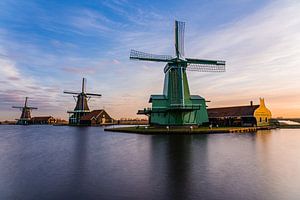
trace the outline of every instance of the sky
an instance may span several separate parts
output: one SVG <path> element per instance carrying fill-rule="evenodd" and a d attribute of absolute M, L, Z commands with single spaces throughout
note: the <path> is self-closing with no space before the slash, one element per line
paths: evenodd
<path fill-rule="evenodd" d="M 135 119 L 137 110 L 151 106 L 148 102 L 150 94 L 162 94 L 164 74 L 163 70 L 165 63 L 142 62 L 129 60 L 129 51 L 134 49 L 155 54 L 174 55 L 174 19 L 186 22 L 185 37 L 185 53 L 187 57 L 221 60 L 226 60 L 226 73 L 216 73 L 187 72 L 191 94 L 199 95 L 210 101 L 207 106 L 212 107 L 247 105 L 252 100 L 257 104 L 260 97 L 264 97 L 268 108 L 272 111 L 273 117 L 300 117 L 300 92 L 299 88 L 300 72 L 300 0 L 194 0 L 189 1 L 159 0 L 67 0 L 63 1 L 57 0 L 48 1 L 44 0 L 0 0 L 0 120 L 11 120 L 20 117 L 20 111 L 10 107 L 23 105 L 25 96 L 29 97 L 29 105 L 39 108 L 31 113 L 35 116 L 46 115 L 67 119 L 68 115 L 65 111 L 74 109 L 76 103 L 71 95 L 63 94 L 63 90 L 80 91 L 82 77 L 87 78 L 87 91 L 103 94 L 102 98 L 92 98 L 89 102 L 90 109 L 105 109 L 114 118 L 129 117 Z"/>

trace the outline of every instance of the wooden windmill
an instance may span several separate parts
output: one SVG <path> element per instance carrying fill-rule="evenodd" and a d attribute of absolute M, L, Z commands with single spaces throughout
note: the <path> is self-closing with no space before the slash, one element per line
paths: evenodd
<path fill-rule="evenodd" d="M 28 125 L 31 118 L 31 110 L 38 109 L 35 107 L 30 107 L 27 105 L 28 99 L 28 97 L 25 97 L 25 101 L 24 106 L 12 106 L 12 108 L 17 108 L 21 110 L 22 112 L 20 118 L 21 119 L 17 119 L 17 124 L 22 125 Z"/>
<path fill-rule="evenodd" d="M 101 97 L 102 96 L 101 94 L 91 93 L 87 93 L 86 90 L 86 80 L 87 79 L 83 78 L 82 83 L 82 88 L 81 92 L 64 91 L 65 94 L 72 94 L 76 102 L 76 105 L 73 111 L 68 111 L 69 115 L 69 124 L 74 125 L 80 125 L 80 118 L 88 113 L 90 113 L 90 110 L 88 104 L 89 99 L 93 96 Z"/>
<path fill-rule="evenodd" d="M 206 107 L 206 103 L 205 99 L 197 95 L 190 95 L 190 92 L 187 77 L 186 70 L 204 72 L 225 72 L 225 61 L 200 59 L 186 58 L 184 54 L 184 35 L 185 23 L 183 22 L 175 21 L 175 56 L 165 55 L 158 55 L 150 54 L 134 50 L 131 50 L 130 59 L 146 61 L 165 62 L 167 63 L 164 69 L 165 77 L 163 95 L 151 95 L 149 102 L 152 103 L 152 109 L 139 110 L 137 114 L 145 114 L 149 116 L 149 122 L 153 125 L 200 125 L 208 121 L 208 117 Z"/>

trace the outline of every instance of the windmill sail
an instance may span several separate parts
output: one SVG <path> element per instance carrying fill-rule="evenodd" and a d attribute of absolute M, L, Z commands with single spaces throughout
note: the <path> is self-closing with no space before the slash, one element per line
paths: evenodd
<path fill-rule="evenodd" d="M 32 110 L 35 109 L 39 109 L 36 107 L 26 107 Z"/>
<path fill-rule="evenodd" d="M 21 109 L 24 107 L 18 106 L 12 106 L 12 108 L 16 108 Z"/>
<path fill-rule="evenodd" d="M 102 95 L 101 94 L 91 93 L 86 93 L 87 96 L 96 96 L 101 97 Z"/>
<path fill-rule="evenodd" d="M 63 93 L 67 94 L 71 94 L 76 95 L 80 94 L 80 92 L 76 92 L 68 91 L 63 91 Z"/>
<path fill-rule="evenodd" d="M 25 97 L 25 102 L 24 107 L 28 107 L 27 106 L 28 97 Z"/>
<path fill-rule="evenodd" d="M 187 63 L 200 64 L 204 64 L 219 65 L 224 65 L 225 67 L 225 61 L 215 60 L 198 59 L 191 58 L 186 58 Z"/>
<path fill-rule="evenodd" d="M 83 78 L 82 83 L 82 93 L 85 93 L 86 89 L 86 78 Z"/>
<path fill-rule="evenodd" d="M 188 64 L 187 69 L 189 71 L 207 72 L 225 72 L 225 61 L 214 60 L 196 59 L 186 58 Z"/>
<path fill-rule="evenodd" d="M 184 22 L 176 21 L 175 22 L 175 45 L 176 57 L 180 59 L 184 58 L 184 36 L 185 24 Z"/>
<path fill-rule="evenodd" d="M 130 59 L 137 60 L 153 61 L 162 62 L 168 62 L 172 60 L 172 56 L 168 55 L 158 55 L 146 53 L 140 51 L 132 50 L 131 49 L 130 55 Z"/>
<path fill-rule="evenodd" d="M 189 64 L 187 68 L 188 71 L 192 71 L 205 72 L 225 72 L 226 70 L 225 71 L 225 66 L 223 65 L 206 64 L 205 64 Z"/>

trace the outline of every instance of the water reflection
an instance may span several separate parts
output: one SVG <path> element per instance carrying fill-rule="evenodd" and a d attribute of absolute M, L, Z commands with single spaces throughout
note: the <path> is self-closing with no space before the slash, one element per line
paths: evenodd
<path fill-rule="evenodd" d="M 74 131 L 73 138 L 74 136 L 72 153 L 73 155 L 73 164 L 69 167 L 73 168 L 73 172 L 71 173 L 70 174 L 70 184 L 71 185 L 66 188 L 70 191 L 65 191 L 63 194 L 65 199 L 77 199 L 75 198 L 83 199 L 85 194 L 81 192 L 86 190 L 85 189 L 85 180 L 87 172 L 87 166 L 86 168 L 87 163 L 86 163 L 88 155 L 87 154 L 87 146 L 89 142 L 89 133 L 88 135 L 89 128 L 87 127 L 78 127 L 80 128 L 75 128 Z"/>
<path fill-rule="evenodd" d="M 154 136 L 103 132 L 101 128 L 50 127 L 45 126 L 41 127 L 32 126 L 25 129 L 11 128 L 14 130 L 4 129 L 0 125 L 0 199 L 123 199 L 176 199 L 276 199 L 297 199 L 300 195 L 299 189 L 300 177 L 300 130 L 276 130 L 253 133 L 184 136 L 180 135 L 166 135 Z"/>
<path fill-rule="evenodd" d="M 191 179 L 190 175 L 191 151 L 191 137 L 184 137 L 176 136 L 172 137 L 168 136 L 168 142 L 165 147 L 167 148 L 166 155 L 167 155 L 166 160 L 166 175 L 168 179 L 166 182 L 168 190 L 169 195 L 169 199 L 182 199 L 187 196 L 189 187 L 189 180 Z"/>
<path fill-rule="evenodd" d="M 259 164 L 262 171 L 262 182 L 265 186 L 270 196 L 276 199 L 295 199 L 300 196 L 300 191 L 296 188 L 299 188 L 300 178 L 300 166 L 299 151 L 300 139 L 299 130 L 281 130 L 277 130 L 267 131 L 258 131 L 257 136 L 256 148 L 257 154 L 256 159 Z M 286 135 L 292 136 L 291 138 Z"/>
<path fill-rule="evenodd" d="M 197 184 L 193 176 L 195 171 L 202 170 L 201 168 L 206 165 L 201 163 L 206 163 L 206 136 L 199 137 L 178 135 L 167 136 L 161 135 L 163 136 L 152 136 L 151 140 L 152 142 L 152 158 L 151 162 L 153 167 L 153 172 L 158 170 L 160 171 L 159 180 L 162 184 L 159 186 L 163 188 L 163 199 L 188 199 L 194 195 L 192 189 L 194 188 L 193 184 Z M 193 142 L 199 145 L 197 149 L 193 149 Z M 161 169 L 157 169 L 157 163 L 164 163 L 160 165 Z M 201 160 L 201 162 L 193 163 L 198 160 Z"/>

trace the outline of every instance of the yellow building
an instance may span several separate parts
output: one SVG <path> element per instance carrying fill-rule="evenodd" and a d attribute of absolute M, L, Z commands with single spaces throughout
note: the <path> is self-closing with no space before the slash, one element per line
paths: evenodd
<path fill-rule="evenodd" d="M 271 112 L 267 107 L 266 109 L 265 103 L 263 98 L 260 98 L 260 104 L 258 105 L 253 105 L 252 100 L 249 105 L 239 106 L 225 107 L 215 108 L 211 108 L 207 109 L 208 113 L 209 119 L 210 124 L 214 125 L 223 126 L 266 126 L 270 125 Z"/>
<path fill-rule="evenodd" d="M 272 115 L 271 116 L 271 112 L 265 105 L 264 98 L 260 98 L 260 103 L 259 107 L 255 110 L 254 115 L 255 119 L 256 117 L 257 126 L 268 126 L 270 123 L 269 122 Z"/>

